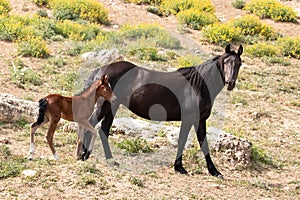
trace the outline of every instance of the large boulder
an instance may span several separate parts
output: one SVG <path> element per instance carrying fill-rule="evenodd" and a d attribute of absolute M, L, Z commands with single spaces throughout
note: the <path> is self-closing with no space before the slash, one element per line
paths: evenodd
<path fill-rule="evenodd" d="M 97 63 L 97 64 L 101 65 L 105 65 L 113 62 L 118 61 L 123 59 L 122 55 L 120 54 L 118 49 L 107 49 L 109 50 L 104 49 L 97 52 L 87 52 L 81 55 L 81 57 L 84 61 L 89 62 Z"/>
<path fill-rule="evenodd" d="M 12 123 L 17 121 L 21 119 L 22 118 L 27 120 L 28 121 L 33 121 L 36 117 L 38 113 L 38 104 L 39 103 L 30 101 L 17 99 L 16 97 L 10 94 L 2 93 L 0 93 L 0 121 L 5 122 Z"/>

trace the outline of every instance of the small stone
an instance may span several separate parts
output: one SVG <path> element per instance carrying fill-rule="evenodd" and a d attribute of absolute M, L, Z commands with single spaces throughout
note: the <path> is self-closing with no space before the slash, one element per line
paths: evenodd
<path fill-rule="evenodd" d="M 22 175 L 25 177 L 35 177 L 37 173 L 37 171 L 28 169 L 29 170 L 26 170 L 22 171 Z"/>

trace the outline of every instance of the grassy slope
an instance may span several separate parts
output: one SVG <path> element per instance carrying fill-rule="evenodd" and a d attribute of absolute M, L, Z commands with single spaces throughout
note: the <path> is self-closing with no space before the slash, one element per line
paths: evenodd
<path fill-rule="evenodd" d="M 300 181 L 299 134 L 299 75 L 300 65 L 298 60 L 290 59 L 292 65 L 288 66 L 275 65 L 269 66 L 256 59 L 245 58 L 236 90 L 231 93 L 226 93 L 226 114 L 223 129 L 249 139 L 257 149 L 257 157 L 259 161 L 246 168 L 233 165 L 221 159 L 218 155 L 212 155 L 219 169 L 225 176 L 226 180 L 219 180 L 207 175 L 204 161 L 201 154 L 196 154 L 196 158 L 200 157 L 196 163 L 192 159 L 192 152 L 188 151 L 185 161 L 185 165 L 189 171 L 193 171 L 195 175 L 187 177 L 175 174 L 170 164 L 154 170 L 151 166 L 146 167 L 147 173 L 138 171 L 138 164 L 132 169 L 130 163 L 126 164 L 126 156 L 122 154 L 116 154 L 117 160 L 125 163 L 119 168 L 112 167 L 103 160 L 103 153 L 98 140 L 97 148 L 100 155 L 96 154 L 96 158 L 101 157 L 99 161 L 94 158 L 85 163 L 75 161 L 72 156 L 75 149 L 75 133 L 64 133 L 61 129 L 57 132 L 55 140 L 57 150 L 61 158 L 57 163 L 49 159 L 37 159 L 32 162 L 26 160 L 29 136 L 29 126 L 21 121 L 16 124 L 10 124 L 0 123 L 1 138 L 7 138 L 10 143 L 6 145 L 1 145 L 1 177 L 10 176 L 0 179 L 0 198 L 15 198 L 24 199 L 33 197 L 37 199 L 77 199 L 85 197 L 107 199 L 164 199 L 188 199 L 198 199 L 247 198 L 251 199 L 268 198 L 277 198 L 281 199 L 296 198 L 299 194 Z M 51 43 L 50 48 L 54 57 L 49 60 L 30 58 L 17 57 L 14 44 L 1 42 L 1 57 L 0 61 L 1 69 L 1 92 L 11 93 L 21 98 L 29 98 L 36 100 L 41 96 L 51 92 L 62 92 L 65 78 L 75 70 L 81 68 L 82 64 L 80 59 L 67 56 L 63 53 L 67 47 L 65 42 Z M 17 87 L 10 79 L 11 62 L 16 63 L 18 59 L 34 70 L 41 72 L 44 83 L 42 87 L 28 85 L 23 89 Z M 37 156 L 50 156 L 50 151 L 47 144 L 43 142 L 45 129 L 39 131 L 36 138 L 36 145 Z M 21 2 L 15 1 L 14 8 L 22 13 L 34 12 L 38 9 L 29 1 Z M 19 173 L 24 169 L 35 169 L 39 174 L 32 178 L 25 178 Z M 137 10 L 141 7 L 126 4 L 116 1 L 120 7 Z M 123 15 L 110 12 L 114 21 L 121 23 L 125 20 L 117 15 Z M 191 37 L 190 41 L 198 36 L 194 33 L 178 37 Z M 165 27 L 169 28 L 172 24 L 176 27 L 175 19 Z M 214 47 L 204 44 L 203 49 L 213 49 Z M 140 156 L 140 162 L 144 162 L 147 156 Z M 62 60 L 66 63 L 61 67 L 58 63 Z M 65 89 L 63 93 L 70 94 L 69 90 Z M 150 16 L 149 21 L 158 19 Z M 135 18 L 140 13 L 136 11 Z M 51 73 L 53 69 L 58 73 Z M 129 20 L 135 20 L 128 16 Z M 162 155 L 160 159 L 165 159 Z"/>

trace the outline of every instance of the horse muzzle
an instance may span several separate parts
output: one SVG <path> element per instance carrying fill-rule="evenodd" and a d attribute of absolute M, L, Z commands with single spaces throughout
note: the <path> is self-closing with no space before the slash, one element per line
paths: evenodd
<path fill-rule="evenodd" d="M 226 82 L 227 90 L 229 90 L 230 91 L 234 89 L 235 85 L 235 82 L 233 81 L 228 81 Z"/>

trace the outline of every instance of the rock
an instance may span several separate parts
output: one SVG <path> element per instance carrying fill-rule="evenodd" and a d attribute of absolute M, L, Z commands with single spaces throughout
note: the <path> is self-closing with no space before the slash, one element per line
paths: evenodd
<path fill-rule="evenodd" d="M 22 175 L 25 177 L 35 177 L 37 175 L 37 171 L 28 169 L 29 170 L 26 170 L 22 171 Z"/>
<path fill-rule="evenodd" d="M 223 154 L 224 159 L 229 161 L 230 163 L 234 164 L 238 164 L 246 165 L 250 164 L 251 155 L 252 143 L 243 138 L 239 138 L 214 127 L 209 127 L 207 131 L 208 140 L 209 140 L 213 150 L 217 152 L 224 152 L 225 156 L 225 158 Z"/>
<path fill-rule="evenodd" d="M 86 61 L 89 62 L 98 63 L 96 64 L 105 65 L 119 60 L 123 60 L 123 58 L 120 54 L 118 49 L 112 49 L 108 50 L 101 50 L 98 52 L 88 52 L 81 55 L 81 58 Z"/>
<path fill-rule="evenodd" d="M 0 121 L 11 123 L 18 121 L 21 117 L 23 117 L 28 121 L 33 121 L 36 117 L 38 113 L 38 104 L 39 103 L 30 101 L 17 99 L 16 97 L 10 94 L 0 93 Z"/>
<path fill-rule="evenodd" d="M 251 152 L 252 144 L 245 139 L 236 137 L 236 136 L 214 127 L 209 127 L 207 130 L 207 138 L 212 150 L 213 151 L 220 152 L 221 157 L 226 160 L 233 164 L 249 165 L 251 157 Z M 165 133 L 168 140 L 175 148 L 178 144 L 179 127 L 169 126 L 159 123 L 153 123 L 142 120 L 130 118 L 115 118 L 112 127 L 112 133 L 122 133 L 127 135 L 131 135 L 135 137 L 140 137 L 149 141 L 154 141 L 158 139 L 157 134 L 162 131 Z M 193 133 L 190 133 L 185 148 L 191 147 L 192 141 L 192 137 Z"/>

